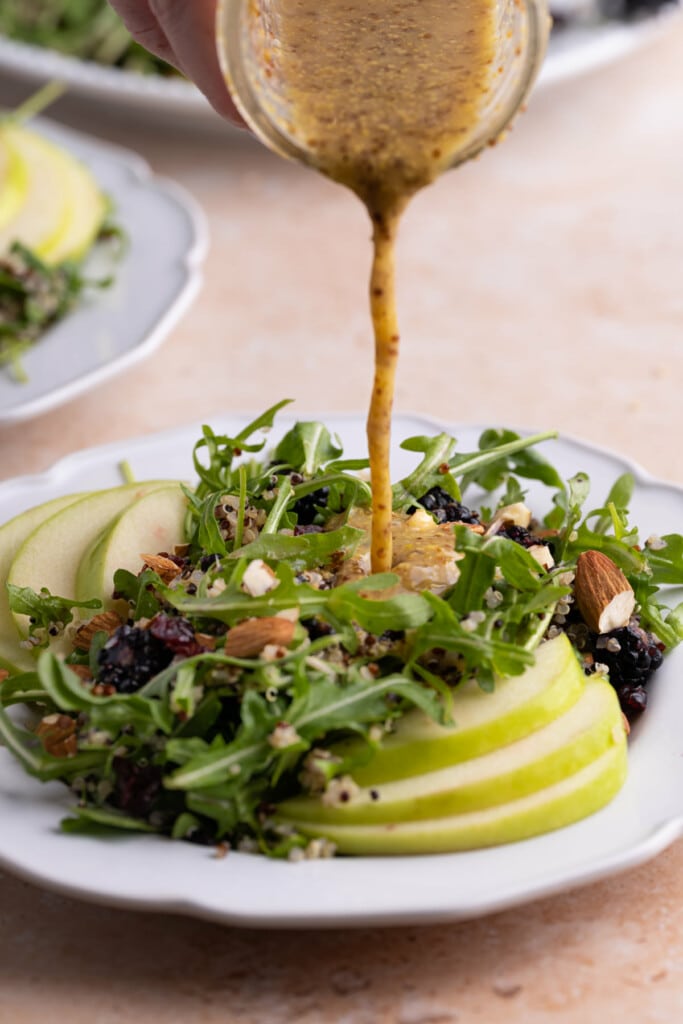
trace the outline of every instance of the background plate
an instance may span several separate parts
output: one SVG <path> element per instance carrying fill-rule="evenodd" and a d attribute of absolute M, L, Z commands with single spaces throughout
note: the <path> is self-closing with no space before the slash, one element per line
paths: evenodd
<path fill-rule="evenodd" d="M 90 168 L 102 189 L 112 200 L 114 222 L 125 230 L 126 242 L 123 257 L 112 262 L 112 249 L 106 245 L 86 263 L 85 274 L 93 279 L 114 272 L 115 283 L 105 290 L 89 289 L 75 309 L 30 349 L 22 360 L 29 382 L 17 384 L 6 370 L 0 368 L 0 425 L 38 415 L 73 398 L 154 352 L 195 297 L 201 283 L 200 268 L 207 249 L 207 231 L 203 213 L 193 199 L 177 185 L 153 176 L 147 164 L 133 153 L 93 139 L 38 118 L 31 127 L 69 150 Z"/>
<path fill-rule="evenodd" d="M 156 837 L 136 836 L 102 839 L 61 835 L 56 826 L 69 805 L 66 792 L 58 783 L 43 786 L 26 776 L 6 751 L 0 750 L 0 865 L 34 882 L 87 900 L 156 911 L 176 911 L 233 924 L 267 927 L 307 927 L 421 923 L 474 917 L 604 877 L 652 858 L 683 832 L 683 687 L 679 686 L 683 659 L 680 649 L 667 660 L 651 690 L 651 707 L 632 733 L 629 777 L 623 790 L 609 806 L 588 819 L 554 833 L 494 849 L 439 856 L 341 859 L 291 864 L 234 852 L 220 861 L 208 849 Z M 191 449 L 200 432 L 196 426 L 79 453 L 62 461 L 46 474 L 12 480 L 0 485 L 0 522 L 28 507 L 66 492 L 119 484 L 118 463 L 125 456 L 137 477 L 192 476 Z M 656 481 L 618 456 L 568 438 L 545 444 L 542 449 L 565 477 L 584 469 L 593 481 L 593 499 L 599 504 L 616 476 L 629 468 L 638 479 L 632 514 L 645 535 L 679 529 L 683 520 L 683 490 Z M 328 426 L 341 435 L 348 457 L 362 456 L 366 449 L 363 422 L 357 417 L 327 417 Z M 432 421 L 406 415 L 395 420 L 396 439 L 445 429 Z M 475 449 L 480 428 L 455 427 L 461 450 Z M 414 464 L 414 455 L 396 450 L 393 469 L 396 477 Z M 245 421 L 227 417 L 212 424 L 216 430 L 236 434 Z M 545 511 L 544 489 L 533 486 L 529 502 L 538 512 Z M 293 420 L 282 416 L 274 440 Z"/>

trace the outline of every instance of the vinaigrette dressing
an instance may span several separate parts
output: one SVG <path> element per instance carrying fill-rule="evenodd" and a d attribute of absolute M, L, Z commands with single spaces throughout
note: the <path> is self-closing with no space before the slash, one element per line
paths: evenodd
<path fill-rule="evenodd" d="M 261 68 L 260 100 L 280 132 L 311 155 L 310 162 L 323 174 L 353 190 L 367 208 L 373 227 L 373 256 L 370 287 L 370 300 L 375 342 L 375 370 L 367 427 L 373 496 L 372 539 L 372 572 L 390 571 L 392 564 L 392 495 L 389 462 L 392 407 L 399 342 L 395 295 L 395 244 L 400 217 L 411 197 L 449 167 L 479 126 L 481 111 L 492 89 L 497 36 L 497 3 L 493 0 L 281 0 L 251 0 L 251 47 Z"/>

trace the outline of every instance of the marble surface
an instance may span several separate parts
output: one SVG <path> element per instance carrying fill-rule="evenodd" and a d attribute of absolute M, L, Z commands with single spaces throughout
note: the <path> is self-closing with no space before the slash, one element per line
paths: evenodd
<path fill-rule="evenodd" d="M 628 453 L 657 475 L 683 484 L 683 405 L 678 392 L 683 375 L 683 197 L 683 25 L 674 25 L 665 38 L 619 65 L 536 96 L 506 143 L 419 196 L 406 217 L 400 245 L 400 307 L 404 340 L 396 406 L 454 420 L 556 428 Z M 614 1016 L 636 1024 L 683 1019 L 683 843 L 645 867 L 592 887 L 472 923 L 424 928 L 272 934 L 233 930 L 194 921 L 86 906 L 0 875 L 0 1024 L 231 1022 L 325 1024 L 447 1024 L 451 1022 L 597 1024 Z M 41 469 L 75 448 L 130 436 L 229 410 L 257 411 L 287 394 L 301 410 L 363 410 L 368 399 L 371 352 L 365 303 L 369 229 L 360 206 L 340 189 L 268 154 L 249 139 L 145 128 L 75 116 L 71 121 L 134 148 L 193 192 L 209 214 L 213 239 L 202 296 L 156 357 L 50 416 L 0 431 L 0 478 Z"/>

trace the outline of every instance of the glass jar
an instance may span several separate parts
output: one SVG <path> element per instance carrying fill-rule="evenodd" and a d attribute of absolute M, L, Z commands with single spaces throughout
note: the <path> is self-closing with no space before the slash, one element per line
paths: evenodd
<path fill-rule="evenodd" d="M 237 107 L 255 134 L 275 152 L 327 172 L 317 139 L 302 131 L 292 84 L 292 70 L 313 57 L 322 72 L 317 83 L 307 82 L 307 89 L 326 89 L 325 68 L 338 63 L 336 85 L 346 67 L 349 85 L 357 97 L 363 90 L 363 62 L 369 53 L 378 62 L 365 101 L 382 106 L 385 132 L 375 147 L 378 153 L 387 140 L 412 131 L 411 119 L 420 121 L 422 100 L 428 110 L 434 94 L 425 55 L 438 54 L 439 41 L 426 28 L 440 32 L 439 7 L 452 16 L 451 35 L 444 37 L 441 53 L 444 59 L 468 44 L 468 19 L 479 19 L 483 0 L 443 0 L 310 0 L 218 0 L 217 35 L 220 63 Z M 467 131 L 462 131 L 451 139 L 437 173 L 471 158 L 499 138 L 524 103 L 544 57 L 550 26 L 546 0 L 491 0 L 487 8 L 492 23 L 492 43 L 487 58 L 487 87 L 482 89 Z M 341 133 L 354 131 L 350 119 L 359 112 L 338 101 L 329 116 Z M 405 100 L 394 100 L 393 88 L 413 76 L 418 99 L 406 117 Z M 287 19 L 308 19 L 297 28 L 298 38 L 293 46 Z M 367 28 L 374 18 L 378 50 L 373 50 Z M 381 72 L 386 69 L 387 92 L 382 95 Z"/>

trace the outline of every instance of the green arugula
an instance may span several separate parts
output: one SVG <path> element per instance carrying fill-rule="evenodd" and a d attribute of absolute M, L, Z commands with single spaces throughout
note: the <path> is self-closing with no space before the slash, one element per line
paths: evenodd
<path fill-rule="evenodd" d="M 387 573 L 320 588 L 311 584 L 308 569 L 323 571 L 352 554 L 364 535 L 346 522 L 350 510 L 370 504 L 369 486 L 355 475 L 366 460 L 343 460 L 341 447 L 322 424 L 296 423 L 268 455 L 263 436 L 284 404 L 279 402 L 232 437 L 205 426 L 193 454 L 199 486 L 187 490 L 190 571 L 168 585 L 149 568 L 136 575 L 120 569 L 114 579 L 117 595 L 128 602 L 131 622 L 144 624 L 158 615 L 181 616 L 199 635 L 212 637 L 215 651 L 194 647 L 157 672 L 133 694 L 109 693 L 83 683 L 71 666 L 88 666 L 96 678 L 106 633 L 96 633 L 89 654 L 74 652 L 66 661 L 43 651 L 35 671 L 14 676 L 0 684 L 0 739 L 37 779 L 93 780 L 64 827 L 76 832 L 116 829 L 162 832 L 175 837 L 247 838 L 270 856 L 284 856 L 303 839 L 271 832 L 266 807 L 281 793 L 297 792 L 302 764 L 313 764 L 323 780 L 353 769 L 340 742 L 358 736 L 354 758 L 369 757 L 386 724 L 414 709 L 445 725 L 451 720 L 454 686 L 471 676 L 487 691 L 499 676 L 516 676 L 530 665 L 560 603 L 571 594 L 571 573 L 582 550 L 602 550 L 621 567 L 634 589 L 642 623 L 671 648 L 683 638 L 683 604 L 671 609 L 661 604 L 660 586 L 683 586 L 683 537 L 671 533 L 644 545 L 628 517 L 634 482 L 629 473 L 619 477 L 600 506 L 589 508 L 590 480 L 580 473 L 565 483 L 534 447 L 552 434 L 524 438 L 510 431 L 485 431 L 475 452 L 459 453 L 454 439 L 445 434 L 407 439 L 403 447 L 419 456 L 416 467 L 394 487 L 394 510 L 406 513 L 433 487 L 441 487 L 458 502 L 467 491 L 489 494 L 492 507 L 522 501 L 527 480 L 548 488 L 546 525 L 557 566 L 546 572 L 523 545 L 502 534 L 481 534 L 456 523 L 453 527 L 459 576 L 443 595 L 402 592 L 397 575 Z M 291 644 L 264 657 L 227 656 L 222 639 L 246 619 L 283 614 L 296 619 Z M 77 725 L 78 755 L 67 760 L 49 756 L 33 733 L 17 724 L 5 709 L 21 703 L 71 716 Z M 30 635 L 40 643 L 72 620 L 75 608 L 99 608 L 99 602 L 81 603 L 10 586 L 10 608 L 33 619 Z M 121 763 L 156 787 L 153 816 L 116 803 L 111 794 L 119 792 Z M 255 596 L 244 588 L 244 571 L 257 558 L 273 568 L 273 587 Z M 316 494 L 313 531 L 296 533 L 302 498 Z M 244 544 L 245 531 L 258 513 L 258 538 Z M 231 533 L 222 526 L 229 498 Z"/>

